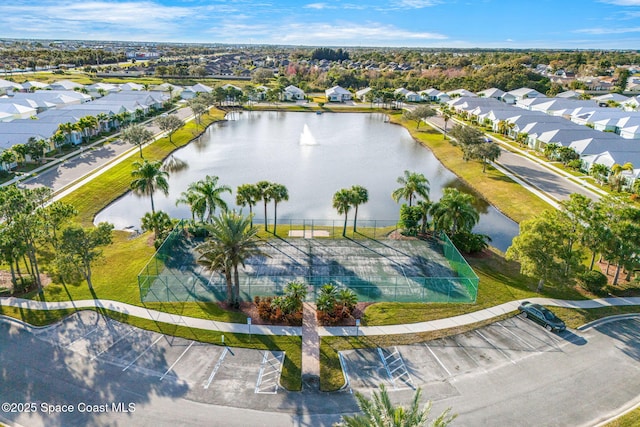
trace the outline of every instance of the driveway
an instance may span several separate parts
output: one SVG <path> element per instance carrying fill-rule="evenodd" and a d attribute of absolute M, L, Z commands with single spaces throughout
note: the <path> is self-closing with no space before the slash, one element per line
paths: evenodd
<path fill-rule="evenodd" d="M 605 419 L 638 400 L 640 393 L 640 318 L 620 320 L 580 332 L 568 331 L 560 335 L 552 334 L 528 320 L 515 317 L 460 335 L 410 346 L 343 352 L 351 387 L 339 393 L 322 393 L 306 390 L 290 393 L 278 386 L 281 353 L 236 349 L 204 344 L 192 339 L 174 338 L 120 324 L 91 311 L 72 316 L 58 325 L 33 332 L 12 324 L 0 323 L 0 403 L 15 403 L 16 412 L 1 412 L 0 418 L 26 426 L 162 426 L 166 425 L 283 426 L 328 426 L 339 420 L 340 414 L 356 411 L 353 390 L 368 394 L 381 383 L 386 383 L 394 400 L 409 403 L 415 387 L 422 387 L 424 399 L 432 399 L 434 414 L 450 406 L 458 415 L 455 426 L 498 425 L 593 425 L 595 420 Z M 25 413 L 25 406 L 17 403 L 34 403 L 35 412 Z M 55 412 L 64 409 L 63 404 L 73 406 L 74 412 Z"/>

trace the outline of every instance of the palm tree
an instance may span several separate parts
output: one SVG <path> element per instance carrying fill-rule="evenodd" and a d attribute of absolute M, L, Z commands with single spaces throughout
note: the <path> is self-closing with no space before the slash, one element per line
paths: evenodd
<path fill-rule="evenodd" d="M 252 210 L 261 197 L 260 191 L 255 185 L 249 184 L 243 184 L 238 186 L 236 192 L 236 204 L 239 206 L 249 206 L 249 214 L 252 227 L 253 225 L 253 214 Z"/>
<path fill-rule="evenodd" d="M 169 173 L 163 170 L 161 161 L 153 161 L 143 160 L 143 162 L 137 161 L 133 163 L 133 169 L 131 173 L 133 180 L 130 184 L 130 187 L 133 192 L 140 195 L 149 195 L 151 202 L 151 207 L 152 213 L 155 213 L 155 209 L 153 197 L 153 193 L 158 190 L 162 191 L 165 196 L 168 195 L 168 191 L 169 185 L 167 180 Z"/>
<path fill-rule="evenodd" d="M 451 117 L 451 113 L 449 109 L 447 108 L 443 108 L 442 111 L 442 115 L 444 122 L 444 137 L 446 140 L 447 128 L 447 124 Z"/>
<path fill-rule="evenodd" d="M 239 303 L 239 276 L 238 265 L 244 266 L 247 258 L 266 255 L 259 246 L 259 240 L 256 236 L 258 230 L 250 226 L 250 218 L 234 211 L 222 211 L 207 227 L 210 237 L 196 248 L 200 255 L 197 261 L 214 270 L 221 271 L 225 276 L 227 287 L 227 301 L 237 307 Z"/>
<path fill-rule="evenodd" d="M 153 138 L 153 133 L 141 125 L 137 124 L 133 124 L 122 130 L 121 135 L 122 140 L 128 143 L 138 146 L 140 151 L 140 157 L 143 158 L 142 149 L 142 145 L 149 140 Z"/>
<path fill-rule="evenodd" d="M 342 305 L 342 315 L 351 314 L 357 303 L 357 297 L 356 293 L 352 290 L 348 288 L 343 288 L 338 291 L 337 298 L 337 302 Z"/>
<path fill-rule="evenodd" d="M 141 227 L 143 231 L 154 231 L 154 240 L 162 242 L 172 227 L 173 223 L 170 217 L 166 212 L 159 211 L 154 213 L 148 211 L 141 219 Z"/>
<path fill-rule="evenodd" d="M 452 235 L 462 231 L 470 232 L 479 219 L 479 214 L 473 205 L 474 196 L 462 192 L 454 188 L 445 188 L 443 197 L 438 202 L 434 204 L 431 210 L 435 228 L 446 232 Z"/>
<path fill-rule="evenodd" d="M 274 228 L 273 233 L 276 234 L 277 216 L 277 206 L 278 202 L 285 201 L 289 199 L 288 191 L 285 185 L 276 183 L 272 183 L 268 189 L 270 199 L 274 201 Z"/>
<path fill-rule="evenodd" d="M 420 196 L 427 200 L 428 198 L 430 188 L 428 179 L 423 174 L 406 170 L 405 169 L 403 177 L 398 177 L 397 182 L 403 186 L 393 191 L 392 196 L 393 200 L 397 202 L 402 198 L 408 200 L 410 206 L 412 206 L 413 197 Z"/>
<path fill-rule="evenodd" d="M 210 223 L 217 206 L 224 210 L 228 209 L 226 202 L 221 198 L 221 194 L 225 192 L 231 193 L 231 187 L 224 185 L 218 187 L 218 176 L 207 176 L 203 179 L 190 184 L 186 192 L 182 192 L 182 197 L 175 203 L 186 203 L 190 205 L 192 211 L 192 215 L 197 215 L 202 222 Z"/>
<path fill-rule="evenodd" d="M 612 187 L 615 187 L 616 192 L 620 192 L 625 181 L 624 177 L 621 174 L 625 171 L 633 171 L 634 168 L 632 163 L 628 162 L 623 165 L 615 164 L 611 165 L 611 183 Z"/>
<path fill-rule="evenodd" d="M 426 426 L 429 422 L 429 417 L 431 410 L 431 402 L 429 401 L 422 410 L 420 406 L 421 389 L 419 387 L 415 393 L 409 410 L 399 406 L 394 406 L 391 402 L 384 384 L 380 384 L 380 392 L 373 392 L 373 399 L 368 399 L 359 392 L 355 394 L 358 406 L 363 414 L 352 416 L 343 416 L 342 421 L 338 426 L 351 427 L 389 427 L 393 426 L 412 427 L 419 427 Z M 450 415 L 450 407 L 428 425 L 435 427 L 447 427 L 458 415 Z"/>
<path fill-rule="evenodd" d="M 268 221 L 267 220 L 267 204 L 271 199 L 271 195 L 268 189 L 273 184 L 268 181 L 260 181 L 255 185 L 259 194 L 259 199 L 263 200 L 264 204 L 264 230 L 268 232 L 267 225 Z"/>
<path fill-rule="evenodd" d="M 348 213 L 352 205 L 353 194 L 350 190 L 346 189 L 340 189 L 334 194 L 333 199 L 333 207 L 337 210 L 339 214 L 344 214 L 345 216 L 343 229 L 342 236 L 346 238 L 346 230 L 348 215 Z"/>
<path fill-rule="evenodd" d="M 421 233 L 425 233 L 428 226 L 428 217 L 433 205 L 432 201 L 426 200 L 421 200 L 416 203 L 416 207 L 419 209 L 421 217 Z"/>
<path fill-rule="evenodd" d="M 589 174 L 601 185 L 605 182 L 607 178 L 611 171 L 606 165 L 599 163 L 594 163 L 589 170 Z"/>
<path fill-rule="evenodd" d="M 7 170 L 7 172 L 10 168 L 10 165 L 16 161 L 17 157 L 15 152 L 11 149 L 7 149 L 3 151 L 2 151 L 0 155 L 0 161 L 3 165 L 3 169 Z"/>
<path fill-rule="evenodd" d="M 354 219 L 353 232 L 356 233 L 356 225 L 358 212 L 358 208 L 360 204 L 368 203 L 368 190 L 360 185 L 355 185 L 350 188 L 351 194 L 351 204 L 354 208 Z"/>

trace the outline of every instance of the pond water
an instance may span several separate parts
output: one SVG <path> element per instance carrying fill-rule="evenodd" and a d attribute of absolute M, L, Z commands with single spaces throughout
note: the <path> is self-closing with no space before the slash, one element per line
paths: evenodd
<path fill-rule="evenodd" d="M 186 163 L 184 169 L 169 175 L 169 196 L 158 193 L 154 195 L 155 207 L 177 218 L 191 218 L 188 205 L 176 205 L 175 202 L 191 183 L 208 175 L 219 176 L 219 184 L 229 185 L 234 192 L 223 196 L 230 208 L 235 208 L 235 189 L 242 184 L 266 180 L 283 184 L 288 188 L 289 201 L 278 203 L 278 223 L 299 219 L 342 219 L 332 207 L 332 196 L 337 190 L 360 184 L 369 190 L 369 202 L 359 207 L 358 220 L 397 220 L 400 206 L 391 199 L 391 192 L 398 187 L 396 180 L 406 170 L 423 173 L 430 182 L 430 199 L 435 201 L 440 198 L 445 187 L 454 187 L 470 192 L 457 177 L 443 166 L 430 151 L 414 141 L 405 128 L 389 123 L 385 115 L 356 113 L 324 114 L 281 112 L 244 112 L 230 114 L 229 120 L 212 125 L 201 137 L 173 154 L 173 159 Z M 140 218 L 150 210 L 150 200 L 128 193 L 96 215 L 96 222 L 109 221 L 119 229 L 130 227 L 139 228 Z M 518 232 L 518 225 L 478 197 L 477 205 L 482 216 L 474 231 L 492 236 L 492 245 L 504 251 Z M 264 217 L 262 203 L 255 208 L 256 221 L 262 222 Z M 268 205 L 268 215 L 272 221 L 273 203 Z"/>

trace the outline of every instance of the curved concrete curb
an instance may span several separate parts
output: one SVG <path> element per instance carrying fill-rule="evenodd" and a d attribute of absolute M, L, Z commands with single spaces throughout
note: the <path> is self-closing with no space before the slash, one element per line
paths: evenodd
<path fill-rule="evenodd" d="M 640 318 L 640 313 L 636 314 L 631 314 L 615 315 L 593 321 L 581 326 L 576 329 L 582 331 L 592 328 L 620 320 L 629 319 Z"/>
<path fill-rule="evenodd" d="M 105 309 L 132 316 L 150 320 L 204 330 L 214 330 L 222 332 L 246 334 L 264 335 L 301 336 L 301 327 L 295 327 L 239 324 L 189 317 L 162 312 L 111 300 L 87 300 L 56 302 L 45 302 L 28 300 L 10 297 L 12 298 L 0 298 L 0 306 L 39 310 L 80 309 Z"/>
<path fill-rule="evenodd" d="M 155 321 L 199 329 L 233 333 L 264 335 L 301 336 L 302 332 L 302 327 L 293 327 L 239 324 L 189 317 L 162 312 L 111 300 L 88 300 L 57 302 L 44 302 L 12 298 L 0 298 L 0 306 L 39 310 L 76 309 L 90 308 L 105 309 L 132 316 Z M 410 324 L 379 326 L 365 326 L 357 328 L 353 326 L 337 327 L 318 327 L 319 336 L 354 336 L 397 335 L 432 331 L 468 325 L 488 320 L 516 311 L 522 300 L 516 300 L 474 312 L 448 318 Z M 544 305 L 569 308 L 589 309 L 616 306 L 640 306 L 640 296 L 631 298 L 606 298 L 591 300 L 562 300 L 547 298 L 529 298 L 528 301 Z M 585 325 L 580 328 L 585 329 L 591 326 Z"/>

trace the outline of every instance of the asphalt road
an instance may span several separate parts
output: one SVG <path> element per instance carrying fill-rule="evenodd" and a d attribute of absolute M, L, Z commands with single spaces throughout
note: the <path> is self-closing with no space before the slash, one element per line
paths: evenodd
<path fill-rule="evenodd" d="M 57 192 L 103 166 L 114 159 L 133 148 L 132 144 L 127 144 L 120 140 L 117 140 L 108 144 L 89 149 L 83 149 L 78 156 L 76 156 L 54 166 L 40 173 L 36 177 L 23 181 L 22 185 L 29 188 L 41 186 L 46 186 Z M 183 120 L 186 120 L 191 114 L 190 108 L 179 108 L 173 113 Z M 145 124 L 146 128 L 155 134 L 159 134 L 160 130 L 152 120 Z"/>
<path fill-rule="evenodd" d="M 496 163 L 510 170 L 531 185 L 546 193 L 558 201 L 568 200 L 571 193 L 579 193 L 593 199 L 598 197 L 592 192 L 562 176 L 558 175 L 539 163 L 525 157 L 503 149 L 501 155 Z M 444 122 L 441 117 L 436 116 L 427 119 L 437 127 L 444 128 Z M 450 120 L 448 123 L 448 130 L 455 124 Z"/>
<path fill-rule="evenodd" d="M 25 426 L 197 426 L 328 426 L 339 419 L 341 413 L 350 413 L 356 409 L 354 397 L 348 390 L 340 393 L 297 392 L 257 393 L 256 378 L 265 379 L 269 373 L 260 352 L 235 349 L 219 365 L 221 348 L 143 331 L 94 315 L 70 319 L 52 329 L 34 333 L 6 323 L 0 323 L 0 403 L 15 404 L 0 414 L 0 420 Z M 399 347 L 405 362 L 412 370 L 414 385 L 422 387 L 424 399 L 433 399 L 434 414 L 450 406 L 459 416 L 453 426 L 505 426 L 592 425 L 639 401 L 640 388 L 640 318 L 621 320 L 581 332 L 569 331 L 561 335 L 545 335 L 546 331 L 521 319 L 507 319 L 518 327 L 498 340 L 494 328 L 511 327 L 510 323 L 485 327 L 471 334 L 428 344 L 446 369 L 439 368 L 425 345 Z M 354 389 L 367 395 L 378 383 L 377 375 L 384 371 L 378 359 L 370 369 L 372 382 Z M 393 401 L 408 403 L 414 391 L 406 387 L 390 388 Z M 75 412 L 60 412 L 66 407 L 49 405 L 69 405 Z M 203 386 L 211 378 L 209 389 Z"/>

